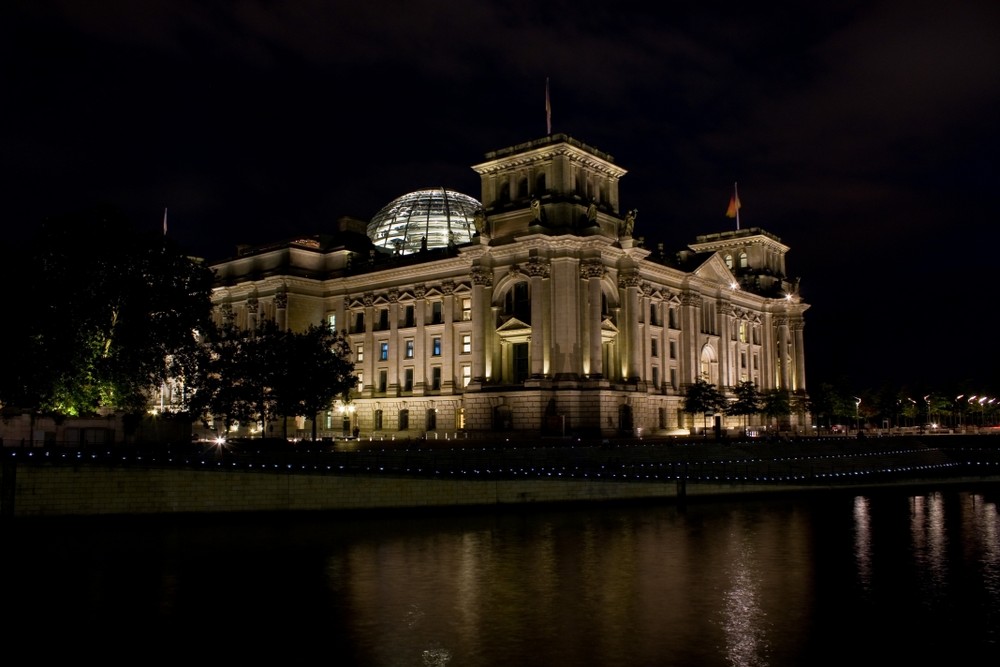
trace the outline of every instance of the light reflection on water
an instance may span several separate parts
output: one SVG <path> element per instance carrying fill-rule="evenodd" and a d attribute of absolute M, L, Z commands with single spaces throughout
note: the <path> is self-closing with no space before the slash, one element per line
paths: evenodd
<path fill-rule="evenodd" d="M 82 522 L 8 530 L 3 571 L 18 573 L 4 589 L 6 607 L 19 610 L 8 636 L 17 637 L 41 627 L 36 619 L 63 619 L 61 629 L 120 630 L 115 637 L 154 639 L 163 650 L 201 651 L 205 634 L 224 641 L 225 650 L 321 652 L 340 666 L 593 666 L 680 665 L 747 667 L 856 664 L 862 645 L 868 657 L 914 665 L 956 658 L 987 653 L 1000 657 L 996 634 L 1000 613 L 1000 523 L 996 501 L 978 493 L 890 493 L 814 498 L 703 502 L 675 505 L 592 507 L 389 517 L 212 518 L 199 520 Z"/>

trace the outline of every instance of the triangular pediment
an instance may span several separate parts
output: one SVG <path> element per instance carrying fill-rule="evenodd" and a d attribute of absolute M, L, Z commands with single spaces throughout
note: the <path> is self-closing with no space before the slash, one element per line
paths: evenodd
<path fill-rule="evenodd" d="M 720 255 L 716 253 L 711 255 L 708 259 L 693 271 L 694 275 L 707 281 L 727 286 L 727 287 L 736 282 L 736 278 L 726 265 Z"/>
<path fill-rule="evenodd" d="M 518 331 L 530 330 L 531 326 L 516 318 L 513 316 L 496 329 L 498 333 Z"/>

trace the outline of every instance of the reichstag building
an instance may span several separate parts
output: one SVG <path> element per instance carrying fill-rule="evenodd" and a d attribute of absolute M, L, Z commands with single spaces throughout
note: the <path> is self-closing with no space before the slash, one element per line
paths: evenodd
<path fill-rule="evenodd" d="M 468 437 L 487 432 L 517 435 L 595 436 L 679 434 L 702 428 L 704 417 L 683 412 L 686 388 L 702 377 L 728 395 L 741 381 L 754 381 L 760 390 L 786 389 L 792 398 L 791 426 L 805 426 L 804 313 L 808 308 L 785 273 L 786 246 L 775 236 L 759 228 L 705 234 L 678 253 L 646 248 L 635 237 L 638 214 L 619 208 L 619 181 L 626 173 L 611 156 L 562 133 L 487 153 L 484 161 L 471 167 L 481 177 L 480 199 L 442 188 L 415 191 L 393 200 L 368 221 L 340 218 L 334 232 L 238 249 L 237 256 L 213 265 L 217 281 L 213 296 L 216 318 L 252 328 L 267 318 L 295 331 L 323 321 L 349 338 L 359 384 L 348 401 L 339 401 L 320 419 L 319 432 L 330 437 L 352 432 L 383 439 Z M 298 427 L 308 433 L 311 423 L 300 418 Z M 721 426 L 740 426 L 732 417 Z"/>

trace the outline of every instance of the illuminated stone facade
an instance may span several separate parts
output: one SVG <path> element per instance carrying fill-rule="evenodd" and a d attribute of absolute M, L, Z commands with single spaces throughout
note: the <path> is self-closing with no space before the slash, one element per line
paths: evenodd
<path fill-rule="evenodd" d="M 365 221 L 342 219 L 335 233 L 242 250 L 237 257 L 214 265 L 218 281 L 213 297 L 217 315 L 251 328 L 267 317 L 295 330 L 323 321 L 347 333 L 361 384 L 347 407 L 335 405 L 320 425 L 320 433 L 336 436 L 357 426 L 366 438 L 452 437 L 489 432 L 554 435 L 675 434 L 704 425 L 703 416 L 683 413 L 685 388 L 702 376 L 728 394 L 741 380 L 753 380 L 761 390 L 788 389 L 794 409 L 788 421 L 793 428 L 806 425 L 803 314 L 808 307 L 785 275 L 786 246 L 776 237 L 757 228 L 701 236 L 679 254 L 644 248 L 635 233 L 639 215 L 619 210 L 619 179 L 627 173 L 610 156 L 565 135 L 559 134 L 486 154 L 486 161 L 472 167 L 481 176 L 483 208 L 470 241 L 393 254 L 372 244 Z"/>

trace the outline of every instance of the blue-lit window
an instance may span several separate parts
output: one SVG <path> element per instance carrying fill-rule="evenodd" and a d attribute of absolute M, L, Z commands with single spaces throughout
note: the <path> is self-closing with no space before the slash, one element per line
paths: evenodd
<path fill-rule="evenodd" d="M 380 342 L 380 360 L 384 361 L 388 360 L 389 346 L 388 342 Z"/>
<path fill-rule="evenodd" d="M 441 350 L 441 338 L 435 337 L 432 341 L 432 356 L 441 356 L 442 351 Z"/>

